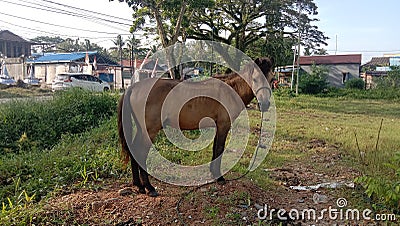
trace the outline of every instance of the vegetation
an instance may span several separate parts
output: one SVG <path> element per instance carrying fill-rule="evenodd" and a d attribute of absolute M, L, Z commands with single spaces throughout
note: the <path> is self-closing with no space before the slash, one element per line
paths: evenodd
<path fill-rule="evenodd" d="M 400 87 L 400 66 L 395 66 L 397 67 L 391 67 L 391 71 L 389 71 L 387 76 L 383 77 L 377 79 L 377 88 L 380 89 L 399 89 Z"/>
<path fill-rule="evenodd" d="M 328 73 L 328 69 L 322 66 L 317 66 L 313 63 L 310 73 L 303 73 L 301 76 L 299 84 L 299 89 L 301 93 L 308 94 L 316 94 L 321 93 L 327 89 L 328 87 L 328 82 L 326 81 Z"/>
<path fill-rule="evenodd" d="M 50 148 L 57 143 L 63 134 L 69 133 L 73 134 L 80 133 L 95 127 L 103 120 L 114 114 L 116 107 L 116 98 L 107 94 L 93 94 L 87 91 L 79 90 L 69 90 L 69 91 L 58 93 L 54 96 L 53 100 L 32 102 L 28 100 L 13 101 L 5 103 L 0 106 L 0 117 L 2 122 L 0 125 L 0 135 L 2 138 L 0 142 L 0 153 L 24 151 L 29 151 L 33 149 L 43 149 Z"/>
<path fill-rule="evenodd" d="M 359 78 L 354 78 L 356 79 L 351 79 L 347 81 L 346 80 L 345 87 L 348 89 L 358 89 L 360 90 L 365 89 L 365 83 L 363 79 Z"/>
<path fill-rule="evenodd" d="M 360 99 L 349 96 L 336 97 L 301 95 L 294 97 L 283 93 L 275 96 L 278 116 L 277 129 L 272 150 L 263 164 L 256 170 L 248 175 L 259 186 L 270 190 L 273 185 L 263 169 L 281 167 L 288 163 L 296 164 L 309 162 L 311 155 L 317 153 L 308 147 L 310 140 L 319 139 L 338 148 L 342 157 L 336 164 L 358 170 L 362 174 L 356 181 L 365 187 L 361 190 L 353 189 L 351 194 L 346 191 L 346 198 L 353 199 L 357 204 L 365 207 L 365 199 L 360 198 L 365 190 L 374 209 L 379 212 L 398 209 L 399 156 L 400 144 L 397 136 L 400 132 L 399 116 L 400 108 L 397 102 L 390 100 Z M 79 134 L 65 134 L 54 147 L 48 150 L 34 150 L 3 154 L 0 159 L 0 195 L 3 209 L 0 215 L 0 224 L 28 224 L 33 221 L 40 222 L 41 212 L 46 199 L 56 193 L 68 193 L 68 191 L 84 187 L 96 190 L 112 180 L 121 178 L 130 180 L 129 170 L 123 170 L 119 160 L 119 148 L 116 127 L 116 116 L 114 115 L 99 123 L 97 127 Z M 156 144 L 164 156 L 174 161 L 189 165 L 208 160 L 210 156 L 210 151 L 189 153 L 177 151 L 167 142 L 164 134 L 159 135 Z M 246 170 L 250 156 L 245 151 L 245 157 L 233 170 L 233 174 L 241 174 Z M 215 218 L 221 210 L 216 207 L 209 206 L 204 209 L 204 214 L 209 218 Z M 252 129 L 257 123 L 258 111 L 250 111 Z M 249 149 L 253 149 L 257 143 L 256 135 L 251 134 Z M 377 150 L 375 147 L 380 124 L 383 118 L 383 122 Z M 192 131 L 184 134 L 190 138 L 199 136 L 198 131 Z M 20 137 L 20 148 L 24 149 L 24 136 Z M 322 168 L 321 171 L 329 171 L 333 169 Z M 361 90 L 352 90 L 357 93 Z M 355 139 L 356 133 L 358 144 Z"/>
<path fill-rule="evenodd" d="M 134 10 L 132 32 L 143 31 L 149 34 L 157 34 L 163 48 L 176 44 L 180 38 L 184 43 L 187 38 L 198 40 L 212 40 L 230 45 L 244 52 L 259 40 L 263 40 L 265 46 L 260 53 L 267 53 L 279 60 L 280 65 L 284 65 L 291 54 L 286 55 L 287 51 L 283 47 L 288 43 L 292 43 L 299 32 L 301 33 L 303 45 L 314 49 L 325 43 L 327 37 L 314 24 L 317 19 L 317 7 L 313 0 L 301 1 L 300 5 L 297 0 L 282 1 L 278 0 L 264 1 L 259 0 L 250 2 L 218 0 L 186 1 L 158 1 L 117 0 L 126 3 Z M 225 61 L 230 65 L 235 65 L 237 56 L 230 56 L 223 54 Z M 223 47 L 216 45 L 215 51 L 224 51 Z"/>

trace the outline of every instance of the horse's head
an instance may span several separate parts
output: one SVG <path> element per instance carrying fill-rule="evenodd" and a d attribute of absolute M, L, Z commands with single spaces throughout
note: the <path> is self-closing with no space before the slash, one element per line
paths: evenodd
<path fill-rule="evenodd" d="M 268 110 L 269 109 L 270 101 L 269 101 L 272 94 L 271 88 L 271 84 L 272 80 L 274 77 L 272 69 L 273 67 L 273 60 L 272 60 L 268 58 L 258 58 L 253 62 L 260 68 L 258 69 L 256 68 L 253 73 L 251 82 L 252 88 L 257 99 L 260 111 L 264 112 Z"/>

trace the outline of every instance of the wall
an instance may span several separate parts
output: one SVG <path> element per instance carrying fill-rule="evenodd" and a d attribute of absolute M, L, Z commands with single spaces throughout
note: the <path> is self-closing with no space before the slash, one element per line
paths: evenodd
<path fill-rule="evenodd" d="M 358 64 L 340 64 L 336 65 L 325 65 L 329 71 L 328 77 L 327 79 L 329 83 L 331 86 L 340 87 L 344 87 L 343 78 L 343 73 L 348 71 L 348 75 L 346 77 L 346 81 L 351 79 L 354 78 L 359 78 L 360 74 L 360 65 Z M 307 72 L 308 73 L 312 72 L 311 71 L 311 65 L 302 65 L 301 68 Z"/>
<path fill-rule="evenodd" d="M 8 72 L 9 76 L 14 78 L 16 81 L 20 79 L 23 80 L 26 75 L 26 68 L 24 68 L 24 58 L 20 57 L 16 58 L 0 58 L 0 64 L 3 60 L 4 61 Z"/>
<path fill-rule="evenodd" d="M 68 64 L 63 64 L 35 64 L 34 67 L 34 74 L 36 78 L 42 79 L 42 81 L 49 85 L 52 83 L 55 78 L 56 75 L 62 73 L 68 72 L 69 67 Z"/>

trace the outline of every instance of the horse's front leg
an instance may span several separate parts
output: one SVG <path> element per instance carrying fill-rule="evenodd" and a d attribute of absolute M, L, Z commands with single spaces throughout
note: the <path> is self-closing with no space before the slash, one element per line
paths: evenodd
<path fill-rule="evenodd" d="M 221 164 L 222 156 L 224 149 L 227 136 L 230 128 L 229 127 L 225 127 L 219 126 L 217 129 L 213 145 L 213 152 L 212 161 L 210 165 L 210 170 L 214 178 L 218 178 L 217 179 L 218 184 L 225 184 L 225 180 L 221 173 Z"/>

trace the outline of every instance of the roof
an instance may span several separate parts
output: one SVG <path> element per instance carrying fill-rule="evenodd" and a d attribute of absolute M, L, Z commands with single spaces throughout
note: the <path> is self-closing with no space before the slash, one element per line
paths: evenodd
<path fill-rule="evenodd" d="M 17 35 L 16 35 L 13 33 L 7 30 L 4 30 L 0 31 L 0 40 L 7 41 L 18 42 L 22 42 L 29 43 L 29 42 Z"/>
<path fill-rule="evenodd" d="M 87 52 L 82 52 L 64 53 L 44 53 L 43 55 L 39 55 L 36 59 L 31 59 L 27 60 L 27 63 L 41 64 L 50 63 L 62 63 L 79 62 L 83 62 L 85 61 L 86 53 L 89 55 L 89 61 L 92 62 L 94 61 L 94 57 L 96 56 L 96 60 L 97 64 L 104 64 L 112 66 L 117 66 L 118 64 L 114 61 L 105 56 L 104 56 L 100 54 L 96 51 L 91 51 Z"/>
<path fill-rule="evenodd" d="M 361 64 L 361 54 L 351 54 L 349 55 L 331 55 L 311 56 L 300 56 L 300 65 L 304 65 L 319 64 L 325 65 L 332 64 Z"/>
<path fill-rule="evenodd" d="M 363 66 L 389 66 L 390 62 L 390 57 L 372 57 L 372 59 Z"/>

